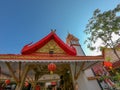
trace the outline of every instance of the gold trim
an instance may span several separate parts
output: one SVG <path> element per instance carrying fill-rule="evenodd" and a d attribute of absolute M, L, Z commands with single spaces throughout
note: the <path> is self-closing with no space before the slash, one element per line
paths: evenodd
<path fill-rule="evenodd" d="M 53 39 L 51 40 L 45 45 L 36 51 L 38 53 L 49 53 L 50 50 L 54 52 L 54 54 L 66 54 L 66 52 L 56 43 Z"/>

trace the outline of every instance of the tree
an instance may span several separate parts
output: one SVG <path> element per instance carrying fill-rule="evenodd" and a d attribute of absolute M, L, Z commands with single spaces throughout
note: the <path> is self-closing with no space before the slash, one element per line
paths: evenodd
<path fill-rule="evenodd" d="M 93 15 L 91 19 L 90 17 L 89 23 L 87 25 L 85 30 L 84 31 L 88 36 L 85 42 L 86 44 L 87 42 L 87 46 L 90 50 L 94 50 L 99 49 L 99 51 L 101 47 L 112 48 L 114 49 L 118 43 L 120 43 L 120 16 L 116 15 L 119 13 L 120 15 L 120 4 L 118 4 L 117 7 L 112 10 L 110 10 L 102 12 L 98 9 L 96 9 L 93 13 Z M 96 43 L 100 43 L 99 42 L 101 39 L 102 43 L 99 47 L 95 46 Z M 114 51 L 116 54 L 116 55 L 119 59 L 120 61 L 120 57 L 117 55 L 116 51 L 114 50 Z M 114 40 L 115 38 L 113 37 L 116 37 L 116 40 Z"/>
<path fill-rule="evenodd" d="M 88 36 L 85 42 L 86 44 L 87 42 L 87 47 L 91 50 L 97 50 L 95 49 L 101 50 L 101 47 L 106 48 L 111 48 L 114 52 L 118 59 L 119 60 L 120 60 L 120 56 L 118 54 L 116 50 L 116 46 L 120 45 L 120 14 L 119 16 L 120 12 L 120 4 L 118 4 L 114 9 L 102 12 L 98 9 L 96 9 L 93 13 L 93 15 L 90 19 L 88 24 L 87 25 L 85 30 L 84 31 Z M 118 79 L 120 76 L 120 74 L 116 74 L 116 76 L 113 76 Z M 94 45 L 97 43 L 99 43 L 99 41 L 103 42 L 98 46 Z M 110 61 L 110 58 L 109 59 Z"/>

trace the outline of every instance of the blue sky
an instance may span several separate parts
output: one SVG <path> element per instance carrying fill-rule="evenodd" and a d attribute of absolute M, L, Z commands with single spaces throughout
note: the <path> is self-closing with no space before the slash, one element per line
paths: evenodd
<path fill-rule="evenodd" d="M 120 0 L 0 0 L 0 54 L 19 54 L 23 46 L 31 42 L 35 42 L 41 39 L 45 36 L 50 33 L 51 29 L 55 29 L 57 30 L 56 32 L 59 37 L 65 42 L 65 39 L 68 33 L 68 32 L 74 35 L 80 39 L 80 43 L 86 55 L 90 55 L 91 53 L 84 44 L 86 37 L 85 33 L 83 32 L 85 29 L 86 25 L 88 22 L 89 18 L 91 18 L 94 10 L 98 8 L 103 11 L 104 11 L 115 8 L 118 3 L 119 5 L 120 1 Z"/>

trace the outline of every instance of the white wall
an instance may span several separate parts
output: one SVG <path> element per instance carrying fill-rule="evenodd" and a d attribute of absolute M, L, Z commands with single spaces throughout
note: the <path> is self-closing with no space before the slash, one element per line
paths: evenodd
<path fill-rule="evenodd" d="M 77 56 L 85 56 L 85 55 L 81 47 L 82 46 L 74 46 L 75 50 L 76 48 Z"/>
<path fill-rule="evenodd" d="M 87 69 L 87 70 L 81 72 L 80 75 L 76 81 L 74 79 L 75 67 L 75 63 L 72 63 L 70 64 L 71 68 L 72 76 L 74 84 L 77 82 L 78 84 L 79 90 L 101 90 L 101 89 L 97 81 L 98 80 L 89 80 L 86 78 L 90 76 L 94 76 L 94 75 L 91 69 Z M 81 47 L 79 46 L 73 46 L 75 47 L 77 52 L 77 56 L 85 56 L 85 55 Z M 76 71 L 78 72 L 80 68 L 79 64 L 77 67 L 77 70 Z M 80 61 L 79 63 L 81 63 Z"/>
<path fill-rule="evenodd" d="M 91 69 L 87 69 L 87 70 L 81 72 L 80 75 L 76 81 L 74 79 L 75 65 L 74 63 L 71 63 L 71 68 L 74 85 L 77 81 L 79 88 L 79 90 L 101 90 L 101 89 L 97 81 L 98 80 L 88 80 L 87 77 L 94 76 L 92 70 Z M 78 70 L 77 69 L 77 71 L 78 71 Z"/>

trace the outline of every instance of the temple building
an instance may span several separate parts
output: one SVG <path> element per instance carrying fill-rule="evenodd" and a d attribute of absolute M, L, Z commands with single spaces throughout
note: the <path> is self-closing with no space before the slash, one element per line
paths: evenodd
<path fill-rule="evenodd" d="M 79 42 L 79 39 L 73 35 L 69 33 L 68 34 L 66 38 L 66 43 L 62 41 L 56 33 L 53 29 L 50 33 L 36 43 L 31 43 L 24 46 L 21 51 L 21 54 L 0 54 L 0 84 L 3 84 L 5 80 L 10 80 L 10 83 L 14 83 L 16 85 L 16 89 L 14 90 L 23 90 L 23 86 L 24 87 L 28 85 L 24 83 L 27 82 L 32 85 L 31 86 L 32 90 L 37 90 L 35 86 L 40 85 L 41 90 L 58 90 L 61 84 L 61 86 L 62 90 L 101 90 L 101 87 L 97 79 L 91 79 L 90 77 L 96 78 L 95 74 L 91 68 L 93 66 L 104 61 L 104 52 L 102 55 L 98 56 L 86 56 Z M 62 83 L 59 82 L 63 81 L 62 82 Z"/>

